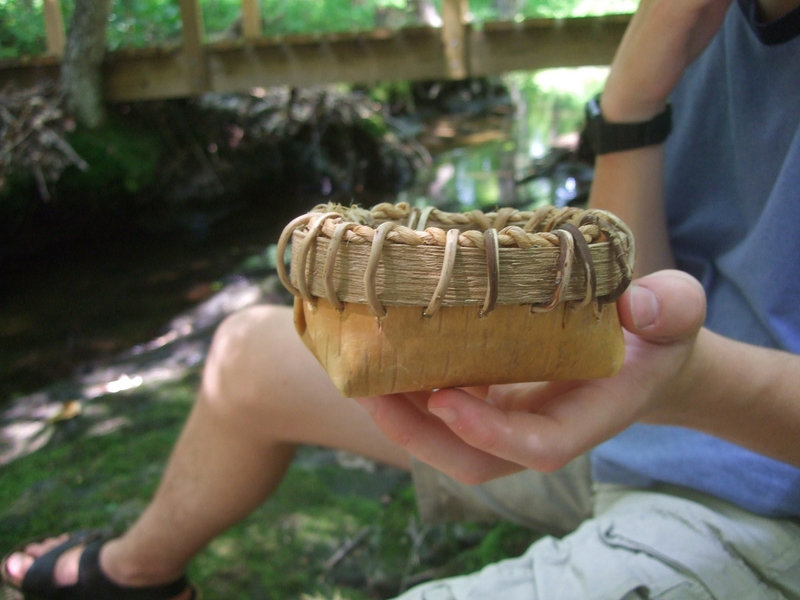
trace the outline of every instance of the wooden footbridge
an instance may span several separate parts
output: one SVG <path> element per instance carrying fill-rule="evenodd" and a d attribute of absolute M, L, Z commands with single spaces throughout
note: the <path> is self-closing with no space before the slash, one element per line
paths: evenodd
<path fill-rule="evenodd" d="M 423 26 L 332 34 L 274 37 L 262 36 L 259 0 L 242 0 L 242 34 L 238 39 L 206 42 L 199 0 L 179 0 L 183 30 L 181 45 L 119 50 L 107 53 L 103 67 L 106 98 L 110 101 L 130 101 L 185 97 L 207 92 L 245 92 L 256 88 L 282 85 L 307 86 L 338 82 L 363 83 L 398 80 L 460 79 L 519 70 L 608 64 L 629 20 L 629 15 L 560 19 L 532 19 L 474 25 L 468 21 L 468 0 L 442 0 L 442 26 Z M 0 61 L 0 90 L 10 83 L 18 88 L 57 78 L 66 40 L 59 0 L 44 0 L 44 14 L 48 48 L 45 55 Z"/>

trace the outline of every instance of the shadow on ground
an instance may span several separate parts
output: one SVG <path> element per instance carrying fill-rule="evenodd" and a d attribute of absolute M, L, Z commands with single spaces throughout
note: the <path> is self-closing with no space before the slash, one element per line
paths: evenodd
<path fill-rule="evenodd" d="M 217 324 L 229 313 L 258 302 L 285 302 L 289 300 L 274 275 L 231 277 L 221 291 L 202 304 L 171 321 L 160 336 L 82 374 L 15 401 L 0 416 L 0 550 L 5 553 L 21 541 L 65 530 L 97 528 L 113 533 L 124 530 L 142 510 L 155 489 L 168 454 L 192 402 L 209 341 Z M 387 598 L 423 580 L 474 570 L 484 564 L 522 551 L 532 540 L 532 533 L 512 525 L 455 524 L 430 526 L 419 522 L 409 475 L 354 456 L 312 447 L 301 448 L 279 491 L 247 519 L 213 541 L 191 566 L 190 577 L 200 584 L 205 600 L 362 599 Z M 5 589 L 4 600 L 16 597 Z"/>

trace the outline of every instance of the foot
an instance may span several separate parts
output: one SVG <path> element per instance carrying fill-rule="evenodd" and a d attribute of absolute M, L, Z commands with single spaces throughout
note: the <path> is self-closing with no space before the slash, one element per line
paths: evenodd
<path fill-rule="evenodd" d="M 29 544 L 8 556 L 2 566 L 3 571 L 2 575 L 4 582 L 17 589 L 22 589 L 23 580 L 35 561 L 63 543 L 68 542 L 69 534 L 62 535 Z M 52 578 L 53 586 L 58 588 L 72 586 L 78 582 L 80 560 L 86 545 L 81 544 L 67 550 L 58 557 L 52 569 Z M 178 578 L 172 577 L 167 579 L 149 580 L 145 578 L 128 579 L 107 568 L 102 559 L 102 550 L 100 556 L 101 570 L 108 580 L 120 587 L 137 587 L 162 585 Z M 192 588 L 188 587 L 183 592 L 166 600 L 191 600 L 193 596 Z"/>

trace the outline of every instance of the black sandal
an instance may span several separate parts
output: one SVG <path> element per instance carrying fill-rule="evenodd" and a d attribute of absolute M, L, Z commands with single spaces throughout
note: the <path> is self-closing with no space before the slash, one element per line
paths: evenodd
<path fill-rule="evenodd" d="M 9 556 L 16 552 L 24 551 L 24 546 L 5 557 L 0 565 L 4 582 L 10 587 L 23 593 L 25 600 L 168 600 L 190 589 L 192 600 L 197 599 L 197 592 L 183 576 L 172 582 L 158 586 L 136 587 L 120 586 L 109 579 L 102 571 L 99 564 L 99 552 L 106 538 L 98 533 L 79 532 L 70 535 L 66 541 L 34 560 L 20 585 L 11 582 L 7 572 L 7 561 Z M 66 551 L 80 545 L 85 545 L 80 558 L 77 583 L 69 586 L 56 586 L 53 580 L 53 571 L 58 558 Z"/>

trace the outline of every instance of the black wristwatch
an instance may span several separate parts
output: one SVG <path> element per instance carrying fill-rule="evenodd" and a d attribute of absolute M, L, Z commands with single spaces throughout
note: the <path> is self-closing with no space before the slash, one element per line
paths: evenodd
<path fill-rule="evenodd" d="M 586 106 L 586 127 L 585 132 L 586 138 L 595 154 L 603 154 L 634 149 L 663 143 L 671 131 L 672 122 L 671 117 L 671 105 L 667 105 L 665 110 L 649 121 L 630 123 L 613 123 L 605 120 L 600 109 L 600 94 L 589 101 Z"/>

